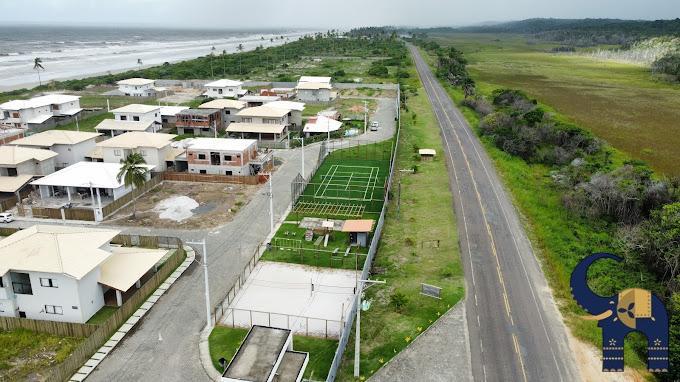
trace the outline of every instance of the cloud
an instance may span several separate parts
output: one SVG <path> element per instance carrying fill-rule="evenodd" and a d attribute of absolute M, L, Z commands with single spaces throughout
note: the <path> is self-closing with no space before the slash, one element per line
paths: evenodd
<path fill-rule="evenodd" d="M 498 21 L 539 17 L 579 18 L 590 17 L 603 17 L 637 19 L 667 18 L 680 13 L 680 2 L 673 0 L 650 0 L 643 2 L 635 0 L 512 0 L 478 0 L 474 1 L 450 0 L 261 0 L 248 2 L 226 0 L 119 0 L 113 1 L 91 0 L 2 0 L 3 9 L 0 13 L 0 22 L 65 24 L 72 25 L 140 25 L 191 28 L 244 28 L 261 29 L 269 27 L 309 27 L 327 29 L 352 27 L 362 25 L 407 25 L 420 26 L 465 25 L 494 20 Z"/>

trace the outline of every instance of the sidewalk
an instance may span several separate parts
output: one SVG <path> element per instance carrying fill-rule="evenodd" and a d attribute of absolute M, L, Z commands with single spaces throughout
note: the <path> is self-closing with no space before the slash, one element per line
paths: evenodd
<path fill-rule="evenodd" d="M 445 314 L 426 331 L 415 339 L 412 343 L 373 375 L 369 380 L 373 382 L 399 382 L 404 381 L 443 382 L 472 381 L 469 353 L 468 333 L 465 312 L 465 302 L 461 301 Z"/>

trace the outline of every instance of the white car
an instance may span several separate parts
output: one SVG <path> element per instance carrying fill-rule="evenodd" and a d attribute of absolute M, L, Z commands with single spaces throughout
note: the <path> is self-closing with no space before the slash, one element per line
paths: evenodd
<path fill-rule="evenodd" d="M 12 213 L 0 213 L 0 222 L 3 223 L 9 223 L 14 221 L 14 217 Z"/>
<path fill-rule="evenodd" d="M 370 130 L 373 131 L 378 131 L 379 125 L 380 124 L 376 121 L 373 121 L 370 126 Z"/>

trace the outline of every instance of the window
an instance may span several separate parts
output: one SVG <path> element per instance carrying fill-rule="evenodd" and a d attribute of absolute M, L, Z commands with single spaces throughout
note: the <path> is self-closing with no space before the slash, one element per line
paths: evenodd
<path fill-rule="evenodd" d="M 32 295 L 32 289 L 29 274 L 25 273 L 19 273 L 11 272 L 10 276 L 12 283 L 13 290 L 15 294 L 21 294 Z"/>
<path fill-rule="evenodd" d="M 114 152 L 114 156 L 121 156 L 121 150 L 119 149 L 115 149 Z"/>
<path fill-rule="evenodd" d="M 252 123 L 253 119 L 251 118 L 244 118 L 246 117 L 242 118 L 242 122 L 245 123 Z"/>
<path fill-rule="evenodd" d="M 4 288 L 4 281 L 2 277 L 0 275 L 0 288 Z"/>
<path fill-rule="evenodd" d="M 230 155 L 224 155 L 224 161 L 232 161 L 232 156 Z"/>
<path fill-rule="evenodd" d="M 225 175 L 230 176 L 232 175 L 232 171 L 225 171 Z"/>
<path fill-rule="evenodd" d="M 147 157 L 147 151 L 145 150 L 140 150 L 141 155 L 145 157 L 146 155 Z"/>
<path fill-rule="evenodd" d="M 120 118 L 120 120 L 124 121 L 127 120 L 127 116 L 121 115 Z"/>
<path fill-rule="evenodd" d="M 136 121 L 140 121 L 140 117 L 138 116 L 133 116 L 133 120 Z"/>
<path fill-rule="evenodd" d="M 42 287 L 46 287 L 57 288 L 57 286 L 53 279 L 49 278 L 40 278 L 40 284 Z"/>
<path fill-rule="evenodd" d="M 207 173 L 206 170 L 200 170 L 199 173 L 202 174 L 206 174 Z"/>
<path fill-rule="evenodd" d="M 63 315 L 63 310 L 61 306 L 47 305 L 44 306 L 45 310 L 45 313 L 49 314 L 62 315 Z"/>
<path fill-rule="evenodd" d="M 225 113 L 226 115 L 230 115 L 231 113 L 231 111 L 230 110 L 226 110 Z"/>
<path fill-rule="evenodd" d="M 15 118 L 20 118 L 20 114 L 18 113 L 12 113 L 12 117 Z"/>
<path fill-rule="evenodd" d="M 198 154 L 198 159 L 200 160 L 204 160 L 206 159 L 206 155 L 204 154 Z"/>
<path fill-rule="evenodd" d="M 218 94 L 223 94 L 223 89 L 218 89 Z"/>

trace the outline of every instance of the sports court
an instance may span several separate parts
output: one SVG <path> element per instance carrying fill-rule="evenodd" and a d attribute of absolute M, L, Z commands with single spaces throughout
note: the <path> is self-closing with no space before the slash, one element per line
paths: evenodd
<path fill-rule="evenodd" d="M 349 313 L 354 295 L 357 273 L 349 270 L 312 267 L 303 265 L 264 261 L 260 261 L 234 298 L 222 320 L 223 325 L 239 327 L 249 327 L 254 324 L 289 329 L 298 334 L 334 338 L 339 337 L 343 322 Z"/>
<path fill-rule="evenodd" d="M 378 180 L 380 172 L 380 167 L 364 166 L 352 166 L 333 164 L 325 174 L 321 175 L 321 181 L 314 193 L 314 198 L 327 199 L 336 199 L 351 200 L 370 201 L 374 199 L 376 191 L 376 186 L 382 187 Z"/>

